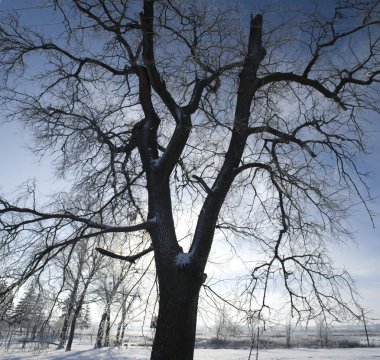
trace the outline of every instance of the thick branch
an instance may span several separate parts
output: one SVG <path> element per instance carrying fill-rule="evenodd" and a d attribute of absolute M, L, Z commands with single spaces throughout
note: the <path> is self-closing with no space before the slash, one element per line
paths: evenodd
<path fill-rule="evenodd" d="M 128 74 L 134 73 L 134 71 L 129 68 L 118 69 L 97 59 L 88 57 L 82 58 L 79 57 L 60 47 L 55 44 L 51 43 L 45 43 L 41 45 L 32 46 L 25 51 L 25 54 L 33 51 L 46 50 L 52 50 L 57 52 L 78 63 L 79 65 L 78 69 L 75 76 L 78 76 L 80 71 L 84 65 L 88 64 L 92 65 L 96 65 L 110 72 L 115 75 L 120 75 L 124 76 Z"/>
<path fill-rule="evenodd" d="M 217 78 L 226 71 L 231 70 L 238 67 L 242 65 L 242 62 L 235 62 L 222 67 L 218 71 L 214 71 L 211 75 L 206 78 L 202 79 L 197 79 L 194 86 L 191 98 L 188 104 L 183 107 L 184 112 L 188 114 L 192 114 L 198 109 L 202 94 L 203 90 L 213 82 Z"/>
<path fill-rule="evenodd" d="M 268 75 L 260 79 L 259 87 L 275 82 L 279 82 L 283 81 L 288 82 L 294 82 L 303 85 L 308 86 L 313 88 L 319 92 L 327 98 L 334 100 L 343 110 L 347 109 L 345 105 L 339 97 L 334 91 L 331 91 L 321 84 L 319 81 L 307 78 L 307 77 L 291 73 L 276 72 Z"/>
<path fill-rule="evenodd" d="M 10 228 L 10 229 L 19 227 L 28 224 L 41 222 L 46 220 L 57 219 L 65 219 L 84 224 L 89 228 L 101 230 L 102 233 L 123 232 L 131 232 L 143 230 L 147 230 L 151 224 L 149 221 L 142 223 L 130 226 L 115 226 L 97 223 L 93 221 L 80 216 L 75 215 L 67 211 L 60 213 L 45 213 L 29 208 L 25 208 L 14 206 L 9 204 L 3 200 L 0 201 L 3 207 L 0 211 L 0 216 L 8 213 L 23 214 L 33 216 L 32 219 L 25 220 L 20 222 L 21 223 L 7 225 L 3 223 L 4 229 Z"/>
<path fill-rule="evenodd" d="M 136 263 L 134 262 L 143 256 L 153 251 L 153 247 L 150 247 L 144 250 L 139 253 L 134 255 L 126 256 L 119 255 L 102 248 L 97 247 L 96 250 L 102 255 L 121 260 L 124 260 L 131 263 Z"/>
<path fill-rule="evenodd" d="M 258 15 L 251 19 L 250 32 L 248 44 L 248 52 L 245 58 L 244 64 L 239 76 L 239 82 L 233 129 L 229 147 L 222 167 L 205 201 L 199 216 L 190 252 L 194 254 L 203 266 L 205 265 L 211 248 L 216 225 L 220 210 L 234 179 L 236 175 L 234 169 L 238 168 L 246 144 L 246 140 L 248 135 L 247 131 L 250 114 L 250 109 L 253 97 L 257 88 L 257 78 L 256 73 L 261 63 L 265 56 L 266 52 L 262 45 L 262 16 Z"/>
<path fill-rule="evenodd" d="M 251 135 L 252 134 L 256 134 L 265 132 L 274 135 L 280 139 L 285 142 L 292 142 L 297 144 L 302 148 L 308 152 L 311 157 L 316 157 L 316 155 L 312 150 L 307 144 L 306 142 L 299 139 L 293 134 L 288 134 L 276 129 L 269 126 L 260 126 L 256 127 L 252 127 L 248 129 L 248 133 Z"/>
<path fill-rule="evenodd" d="M 139 99 L 145 115 L 145 119 L 141 123 L 137 129 L 136 127 L 136 132 L 139 136 L 138 146 L 142 162 L 145 170 L 149 174 L 151 170 L 152 161 L 158 158 L 157 139 L 157 130 L 160 123 L 160 119 L 156 113 L 151 98 L 151 84 L 146 69 L 142 67 L 138 67 L 139 83 Z"/>
<path fill-rule="evenodd" d="M 153 37 L 154 33 L 153 27 L 154 9 L 153 10 L 154 0 L 144 0 L 144 12 L 140 14 L 143 31 L 143 61 L 149 75 L 150 80 L 154 89 L 163 101 L 171 113 L 174 119 L 178 122 L 181 120 L 178 115 L 178 106 L 173 98 L 167 89 L 165 84 L 162 80 L 155 63 L 154 50 L 154 41 Z"/>

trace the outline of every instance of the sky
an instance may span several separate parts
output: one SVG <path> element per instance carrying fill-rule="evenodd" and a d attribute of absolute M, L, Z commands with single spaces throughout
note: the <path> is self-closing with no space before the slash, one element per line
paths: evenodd
<path fill-rule="evenodd" d="M 370 317 L 380 320 L 380 186 L 380 121 L 379 117 L 373 117 L 371 126 L 366 136 L 371 154 L 362 159 L 361 168 L 372 172 L 367 181 L 374 199 L 369 208 L 374 212 L 373 225 L 363 207 L 358 206 L 353 215 L 351 222 L 355 237 L 355 241 L 343 245 L 333 244 L 330 249 L 331 255 L 338 265 L 346 268 L 357 282 L 358 290 L 362 298 L 362 304 Z M 66 186 L 63 181 L 55 178 L 53 168 L 50 163 L 51 159 L 41 159 L 34 157 L 28 148 L 32 142 L 30 135 L 19 123 L 5 123 L 0 111 L 0 190 L 2 194 L 9 194 L 17 189 L 19 185 L 29 179 L 36 178 L 41 192 L 47 194 L 51 188 Z M 30 23 L 48 26 L 52 21 L 48 17 L 46 10 L 32 9 L 24 9 L 23 13 Z M 9 8 L 30 8 L 42 2 L 35 0 L 31 1 L 23 0 L 0 0 L 0 15 Z M 224 271 L 232 274 L 238 271 L 232 262 L 230 265 L 223 264 Z M 303 2 L 295 1 L 281 2 L 281 9 L 288 4 L 295 6 Z M 274 1 L 274 6 L 280 2 Z"/>

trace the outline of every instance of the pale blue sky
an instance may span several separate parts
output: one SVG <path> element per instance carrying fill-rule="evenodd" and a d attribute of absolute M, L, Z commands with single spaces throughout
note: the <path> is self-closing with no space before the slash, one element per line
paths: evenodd
<path fill-rule="evenodd" d="M 349 271 L 357 282 L 359 291 L 362 296 L 362 305 L 370 311 L 370 315 L 380 319 L 380 185 L 380 118 L 372 117 L 373 123 L 368 132 L 368 143 L 372 153 L 363 159 L 359 166 L 363 169 L 371 171 L 372 175 L 368 180 L 368 184 L 375 199 L 370 207 L 375 213 L 374 219 L 375 229 L 371 224 L 370 220 L 363 207 L 359 206 L 355 212 L 351 222 L 356 239 L 356 243 L 349 243 L 344 246 L 340 245 L 332 245 L 331 250 L 332 257 Z M 2 193 L 8 193 L 15 190 L 18 185 L 31 178 L 37 178 L 41 193 L 47 193 L 58 184 L 63 185 L 54 176 L 54 171 L 47 158 L 40 162 L 38 158 L 34 157 L 27 148 L 31 143 L 31 139 L 27 132 L 24 132 L 20 124 L 8 123 L 0 126 L 0 188 Z M 53 30 L 54 25 L 49 25 L 55 21 L 48 18 L 49 10 L 26 9 L 21 11 L 31 24 L 45 24 Z M 42 1 L 12 0 L 0 0 L 0 16 L 3 15 L 3 11 L 10 8 L 23 8 L 32 7 Z M 282 9 L 288 5 L 301 7 L 304 1 L 273 1 Z M 255 1 L 255 7 L 259 7 L 259 3 Z M 247 4 L 247 12 L 251 11 Z M 4 120 L 0 116 L 0 122 Z"/>

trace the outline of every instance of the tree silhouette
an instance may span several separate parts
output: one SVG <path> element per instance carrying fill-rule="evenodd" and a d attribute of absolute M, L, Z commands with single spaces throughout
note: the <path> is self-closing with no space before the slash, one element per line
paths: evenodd
<path fill-rule="evenodd" d="M 368 197 L 363 175 L 355 162 L 365 149 L 365 111 L 378 111 L 379 53 L 379 1 L 343 0 L 328 8 L 305 15 L 299 11 L 295 20 L 268 15 L 264 23 L 261 13 L 253 17 L 242 32 L 238 21 L 244 16 L 223 2 L 212 8 L 203 1 L 185 2 L 173 0 L 117 1 L 51 1 L 54 13 L 63 23 L 61 34 L 35 30 L 25 25 L 17 14 L 9 14 L 0 21 L 0 65 L 4 85 L 1 94 L 9 119 L 21 119 L 35 135 L 37 153 L 55 153 L 57 174 L 71 180 L 72 191 L 54 196 L 50 204 L 40 204 L 31 185 L 14 201 L 1 198 L 0 216 L 3 269 L 16 286 L 46 267 L 50 260 L 76 242 L 99 236 L 109 237 L 116 233 L 125 238 L 126 252 L 133 233 L 147 233 L 139 248 L 124 256 L 109 249 L 98 248 L 102 254 L 132 262 L 153 251 L 159 288 L 159 312 L 151 359 L 192 359 L 194 344 L 199 292 L 206 278 L 205 270 L 213 242 L 222 233 L 231 244 L 237 238 L 249 240 L 251 253 L 261 255 L 260 261 L 251 268 L 245 284 L 245 292 L 256 315 L 262 318 L 269 307 L 267 296 L 271 281 L 276 275 L 282 280 L 293 314 L 307 319 L 325 312 L 336 318 L 350 306 L 340 292 L 342 286 L 352 292 L 349 274 L 334 270 L 325 252 L 325 241 L 348 234 L 344 224 L 350 208 L 359 199 L 364 205 Z M 187 224 L 192 227 L 186 242 L 179 243 L 178 231 Z M 21 251 L 23 255 L 22 272 L 12 266 Z"/>

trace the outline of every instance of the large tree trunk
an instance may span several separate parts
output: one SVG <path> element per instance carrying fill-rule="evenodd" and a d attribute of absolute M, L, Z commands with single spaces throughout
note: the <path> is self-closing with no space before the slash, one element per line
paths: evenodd
<path fill-rule="evenodd" d="M 159 286 L 160 290 L 159 309 L 156 332 L 151 356 L 151 360 L 193 360 L 198 302 L 199 293 L 201 282 L 186 272 L 178 270 L 177 276 L 169 277 L 161 277 Z"/>
<path fill-rule="evenodd" d="M 158 181 L 151 186 L 150 210 L 149 215 L 155 219 L 156 226 L 151 228 L 150 233 L 155 253 L 156 270 L 159 286 L 159 308 L 156 331 L 150 360 L 193 360 L 199 292 L 203 279 L 203 264 L 190 258 L 189 254 L 183 254 L 182 249 L 179 245 L 176 236 L 172 212 L 170 193 L 168 183 Z"/>

